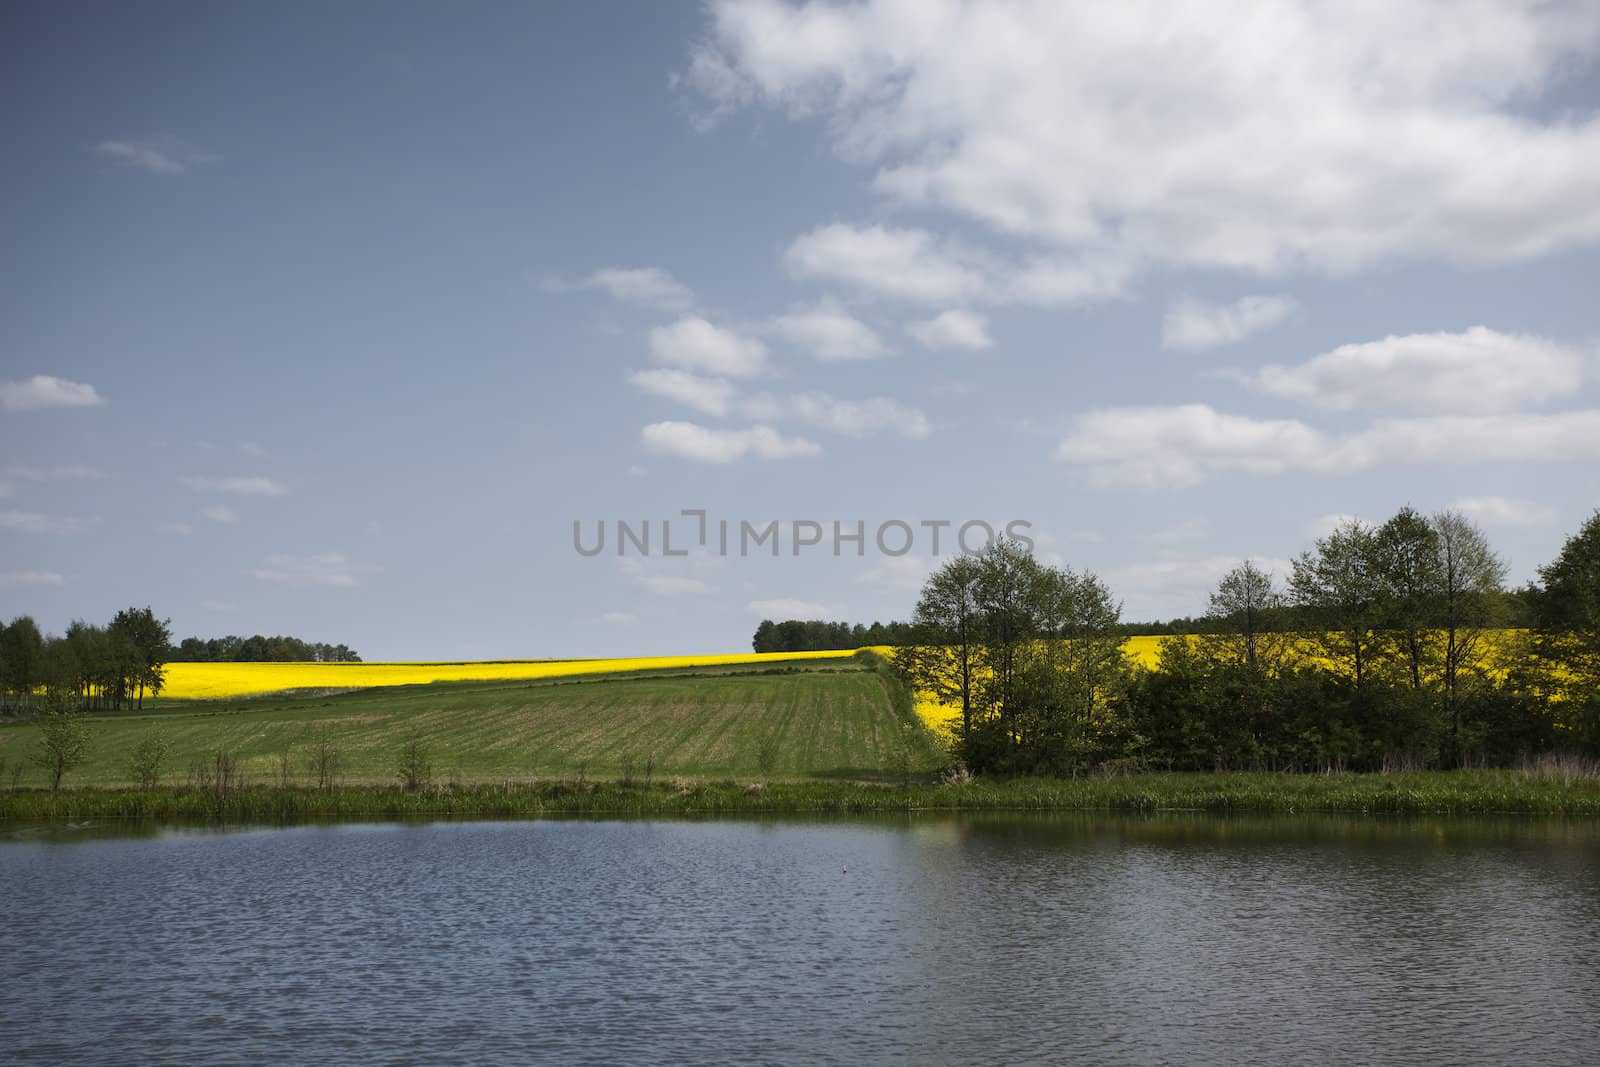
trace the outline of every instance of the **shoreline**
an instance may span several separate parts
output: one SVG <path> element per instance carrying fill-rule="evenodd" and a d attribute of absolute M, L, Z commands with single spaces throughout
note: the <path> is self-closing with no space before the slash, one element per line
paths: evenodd
<path fill-rule="evenodd" d="M 914 781 L 907 784 L 824 781 L 755 783 L 658 781 L 649 784 L 612 781 L 440 785 L 410 793 L 396 785 L 346 785 L 327 790 L 306 786 L 250 785 L 224 791 L 172 786 L 149 789 L 107 787 L 8 790 L 0 794 L 0 825 L 92 818 L 223 823 L 290 822 L 313 819 L 401 820 L 425 817 L 511 819 L 558 815 L 735 816 L 770 814 L 845 815 L 908 812 L 1015 811 L 1191 812 L 1216 814 L 1487 815 L 1536 815 L 1600 817 L 1600 780 L 1506 770 L 1316 775 L 1265 773 L 1149 773 L 1113 778 L 974 780 L 960 785 Z"/>

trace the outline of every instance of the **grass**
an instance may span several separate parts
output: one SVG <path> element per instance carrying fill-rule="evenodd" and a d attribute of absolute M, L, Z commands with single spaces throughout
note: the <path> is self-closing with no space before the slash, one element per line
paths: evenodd
<path fill-rule="evenodd" d="M 68 774 L 69 786 L 115 787 L 134 784 L 128 759 L 141 739 L 158 730 L 169 744 L 162 784 L 186 783 L 191 765 L 222 751 L 236 757 L 246 782 L 277 782 L 286 764 L 291 785 L 309 784 L 312 748 L 325 731 L 339 755 L 340 779 L 347 784 L 395 783 L 402 749 L 413 741 L 423 744 L 438 778 L 462 784 L 520 782 L 556 777 L 617 778 L 626 774 L 707 778 L 888 779 L 938 768 L 944 757 L 930 734 L 918 725 L 902 692 L 868 663 L 835 658 L 766 665 L 664 670 L 532 681 L 460 682 L 369 689 L 335 695 L 258 697 L 206 702 L 165 702 L 142 713 L 105 713 L 89 717 L 93 738 L 89 761 Z M 21 723 L 0 727 L 0 756 L 11 768 L 24 763 L 37 742 L 37 726 Z M 24 783 L 43 784 L 43 771 L 29 765 Z M 763 743 L 769 741 L 770 770 L 763 770 Z"/>
<path fill-rule="evenodd" d="M 1134 812 L 1192 811 L 1221 814 L 1518 815 L 1600 816 L 1600 781 L 1513 771 L 1454 771 L 1392 775 L 1158 774 L 1075 780 L 1024 779 L 946 784 L 925 780 L 899 785 L 853 781 L 791 781 L 767 785 L 731 780 L 640 783 L 555 781 L 438 787 L 413 793 L 394 786 L 318 789 L 256 785 L 222 795 L 190 788 L 130 789 L 19 790 L 0 794 L 0 822 L 118 819 L 162 821 L 206 820 L 239 823 L 291 822 L 309 819 L 391 819 L 421 817 L 521 818 L 568 814 L 661 816 L 789 814 L 839 815 L 923 811 L 1044 811 L 1099 810 Z"/>

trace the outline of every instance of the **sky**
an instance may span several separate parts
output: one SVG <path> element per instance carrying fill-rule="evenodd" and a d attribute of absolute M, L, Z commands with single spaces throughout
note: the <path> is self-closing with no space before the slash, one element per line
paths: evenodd
<path fill-rule="evenodd" d="M 368 660 L 642 655 L 744 650 L 762 617 L 907 618 L 921 581 L 966 526 L 968 548 L 1013 524 L 1043 559 L 1103 576 L 1134 620 L 1199 613 L 1220 575 L 1247 556 L 1278 570 L 1345 516 L 1380 522 L 1402 507 L 1463 510 L 1486 530 L 1516 584 L 1530 580 L 1600 503 L 1600 9 L 1590 2 L 967 4 L 937 0 L 788 4 L 4 4 L 0 30 L 0 617 L 31 614 L 48 630 L 150 604 L 178 636 L 277 633 L 352 645 Z"/>

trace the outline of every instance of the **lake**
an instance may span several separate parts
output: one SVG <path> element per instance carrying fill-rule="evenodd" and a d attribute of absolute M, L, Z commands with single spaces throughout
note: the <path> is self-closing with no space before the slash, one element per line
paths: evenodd
<path fill-rule="evenodd" d="M 972 815 L 826 821 L 546 821 L 314 826 L 243 831 L 76 828 L 7 831 L 0 839 L 0 990 L 0 1061 L 55 1063 L 469 1062 L 814 1064 L 903 1063 L 1594 1063 L 1600 1056 L 1600 823 L 1452 820 Z"/>

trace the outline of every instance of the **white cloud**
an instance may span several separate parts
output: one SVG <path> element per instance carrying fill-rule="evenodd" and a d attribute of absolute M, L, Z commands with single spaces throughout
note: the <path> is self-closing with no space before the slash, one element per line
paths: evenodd
<path fill-rule="evenodd" d="M 698 316 L 689 315 L 680 318 L 673 324 L 652 329 L 649 335 L 649 345 L 653 356 L 657 362 L 682 369 L 732 377 L 746 377 L 760 373 L 765 367 L 768 353 L 765 346 L 757 339 L 744 337 L 730 330 L 717 326 Z"/>
<path fill-rule="evenodd" d="M 638 581 L 647 591 L 659 595 L 697 595 L 715 592 L 715 588 L 701 579 L 681 577 L 661 576 L 639 576 Z"/>
<path fill-rule="evenodd" d="M 193 527 L 189 522 L 175 520 L 156 523 L 156 529 L 160 532 L 171 534 L 177 536 L 190 536 L 193 532 Z"/>
<path fill-rule="evenodd" d="M 13 571 L 0 574 L 0 587 L 28 587 L 61 586 L 64 582 L 63 576 L 55 572 L 39 571 Z"/>
<path fill-rule="evenodd" d="M 76 408 L 102 406 L 107 402 L 91 384 L 79 383 L 48 375 L 36 375 L 26 380 L 0 382 L 0 406 L 9 411 L 39 410 L 53 408 Z"/>
<path fill-rule="evenodd" d="M 784 253 L 784 266 L 794 278 L 842 283 L 879 297 L 921 304 L 980 302 L 996 304 L 1017 303 L 1048 306 L 1099 301 L 1122 295 L 1130 272 L 1112 256 L 1093 262 L 1054 255 L 1014 263 L 967 244 L 939 237 L 924 229 L 838 224 L 821 225 L 795 239 Z"/>
<path fill-rule="evenodd" d="M 1600 459 L 1600 410 L 1558 413 L 1428 417 L 1381 420 L 1364 429 L 1341 436 L 1327 434 L 1296 420 L 1263 419 L 1220 413 L 1205 405 L 1105 409 L 1080 415 L 1055 452 L 1057 460 L 1084 467 L 1096 483 L 1156 486 L 1191 485 L 1213 474 L 1234 471 L 1274 475 L 1292 470 L 1334 474 L 1400 464 L 1586 460 Z"/>
<path fill-rule="evenodd" d="M 240 517 L 237 512 L 227 507 L 218 505 L 204 507 L 201 511 L 202 516 L 213 522 L 228 524 L 237 523 Z"/>
<path fill-rule="evenodd" d="M 1201 557 L 1169 558 L 1124 565 L 1107 569 L 1101 576 L 1116 596 L 1124 598 L 1124 617 L 1133 620 L 1152 620 L 1184 615 L 1198 615 L 1206 610 L 1208 598 L 1223 576 L 1241 564 L 1242 560 L 1234 556 L 1213 555 Z M 1274 576 L 1281 587 L 1292 567 L 1288 560 L 1253 557 L 1252 563 Z"/>
<path fill-rule="evenodd" d="M 1308 522 L 1304 528 L 1305 535 L 1314 540 L 1320 540 L 1328 536 L 1338 529 L 1353 523 L 1364 523 L 1360 516 L 1349 513 L 1329 513 L 1317 517 Z"/>
<path fill-rule="evenodd" d="M 839 618 L 841 613 L 824 604 L 789 598 L 774 598 L 776 599 L 753 600 L 747 604 L 747 609 L 752 615 L 775 620 L 805 620 L 834 619 Z"/>
<path fill-rule="evenodd" d="M 779 399 L 764 394 L 750 398 L 743 408 L 750 417 L 760 419 L 793 418 L 813 426 L 851 437 L 861 437 L 880 432 L 892 432 L 909 439 L 924 439 L 931 433 L 931 425 L 924 412 L 887 397 L 875 397 L 860 401 L 839 400 L 821 391 L 810 391 Z"/>
<path fill-rule="evenodd" d="M 558 280 L 546 282 L 543 287 L 550 290 L 578 289 L 599 289 L 617 300 L 670 312 L 684 312 L 694 307 L 695 299 L 693 291 L 662 268 L 603 268 L 574 283 L 563 282 Z"/>
<path fill-rule="evenodd" d="M 818 121 L 845 160 L 875 168 L 874 188 L 898 205 L 942 209 L 1000 231 L 1077 250 L 1089 259 L 1270 272 L 1302 268 L 1338 272 L 1385 260 L 1505 261 L 1533 256 L 1600 237 L 1600 119 L 1591 108 L 1539 107 L 1546 93 L 1584 70 L 1600 40 L 1600 6 L 1587 1 L 1473 4 L 1468 18 L 1452 0 L 1334 7 L 1308 0 L 1269 4 L 1220 17 L 1216 5 L 902 2 L 784 4 L 770 0 L 717 0 L 684 79 L 717 114 L 755 105 Z M 961 282 L 927 284 L 943 300 L 963 299 Z"/>
<path fill-rule="evenodd" d="M 99 469 L 80 464 L 55 465 L 45 467 L 23 464 L 8 464 L 3 470 L 3 477 L 8 480 L 42 483 L 61 481 L 96 480 L 104 478 L 105 474 Z"/>
<path fill-rule="evenodd" d="M 187 477 L 180 480 L 190 490 L 202 492 L 214 492 L 245 496 L 281 496 L 288 494 L 288 488 L 281 483 L 264 477 L 225 477 L 221 478 L 199 477 Z"/>
<path fill-rule="evenodd" d="M 183 173 L 188 167 L 172 155 L 147 143 L 113 140 L 99 143 L 95 149 L 99 154 L 152 173 L 167 174 Z"/>
<path fill-rule="evenodd" d="M 1245 297 L 1228 305 L 1210 304 L 1191 297 L 1181 297 L 1169 306 L 1163 321 L 1162 348 L 1188 351 L 1200 351 L 1238 342 L 1281 323 L 1293 313 L 1298 304 L 1293 298 L 1285 295 L 1258 295 Z"/>
<path fill-rule="evenodd" d="M 705 377 L 673 368 L 658 368 L 630 373 L 627 379 L 635 386 L 653 394 L 662 396 L 705 413 L 720 416 L 727 413 L 734 395 L 734 388 L 726 379 Z"/>
<path fill-rule="evenodd" d="M 890 355 L 891 349 L 873 329 L 847 312 L 826 303 L 814 308 L 795 311 L 772 318 L 771 327 L 780 336 L 791 343 L 806 349 L 817 359 L 823 361 L 850 361 L 875 359 Z"/>
<path fill-rule="evenodd" d="M 242 453 L 255 458 L 264 458 L 267 454 L 266 449 L 254 442 L 246 441 L 239 443 L 239 448 Z"/>
<path fill-rule="evenodd" d="M 601 619 L 608 624 L 618 626 L 632 625 L 638 622 L 638 617 L 635 613 L 614 611 L 602 613 Z"/>
<path fill-rule="evenodd" d="M 20 532 L 46 534 L 79 532 L 86 524 L 86 520 L 76 517 L 45 514 L 15 510 L 0 511 L 0 529 Z"/>
<path fill-rule="evenodd" d="M 1432 333 L 1392 336 L 1368 343 L 1346 344 L 1294 366 L 1268 365 L 1245 381 L 1264 392 L 1304 400 L 1331 410 L 1376 409 L 1468 414 L 1504 411 L 1575 392 L 1582 383 L 1584 356 L 1577 351 L 1532 335 L 1504 334 L 1477 325 L 1462 333 Z"/>
<path fill-rule="evenodd" d="M 1221 413 L 1201 404 L 1168 407 L 1111 408 L 1081 415 L 1055 453 L 1059 461 L 1086 466 L 1096 482 L 1164 486 L 1192 485 L 1211 473 L 1234 470 L 1265 474 L 1321 464 L 1330 452 L 1331 442 L 1324 434 L 1294 420 L 1267 420 Z"/>
<path fill-rule="evenodd" d="M 976 351 L 992 347 L 994 342 L 988 331 L 988 324 L 985 315 L 958 309 L 950 309 L 930 319 L 917 321 L 907 324 L 906 329 L 910 335 L 927 348 L 938 350 L 958 349 Z"/>
<path fill-rule="evenodd" d="M 651 452 L 714 463 L 728 463 L 751 456 L 761 459 L 779 459 L 818 454 L 822 450 L 814 442 L 798 437 L 786 438 L 769 427 L 759 425 L 740 430 L 717 430 L 682 421 L 664 421 L 645 426 L 641 431 L 641 442 Z"/>
<path fill-rule="evenodd" d="M 1449 508 L 1459 511 L 1487 528 L 1533 528 L 1553 525 L 1557 517 L 1555 510 L 1524 499 L 1492 496 L 1462 498 L 1453 502 Z"/>
<path fill-rule="evenodd" d="M 270 583 L 301 587 L 313 586 L 324 587 L 354 587 L 357 583 L 348 560 L 342 553 L 332 552 L 304 556 L 276 555 L 268 557 L 263 566 L 251 571 L 257 579 Z"/>
<path fill-rule="evenodd" d="M 788 272 L 798 278 L 844 282 L 884 296 L 916 302 L 945 303 L 978 297 L 986 288 L 985 270 L 975 263 L 962 263 L 962 249 L 942 244 L 933 234 L 921 229 L 890 229 L 879 226 L 855 227 L 843 224 L 823 225 L 793 240 L 783 257 Z"/>

